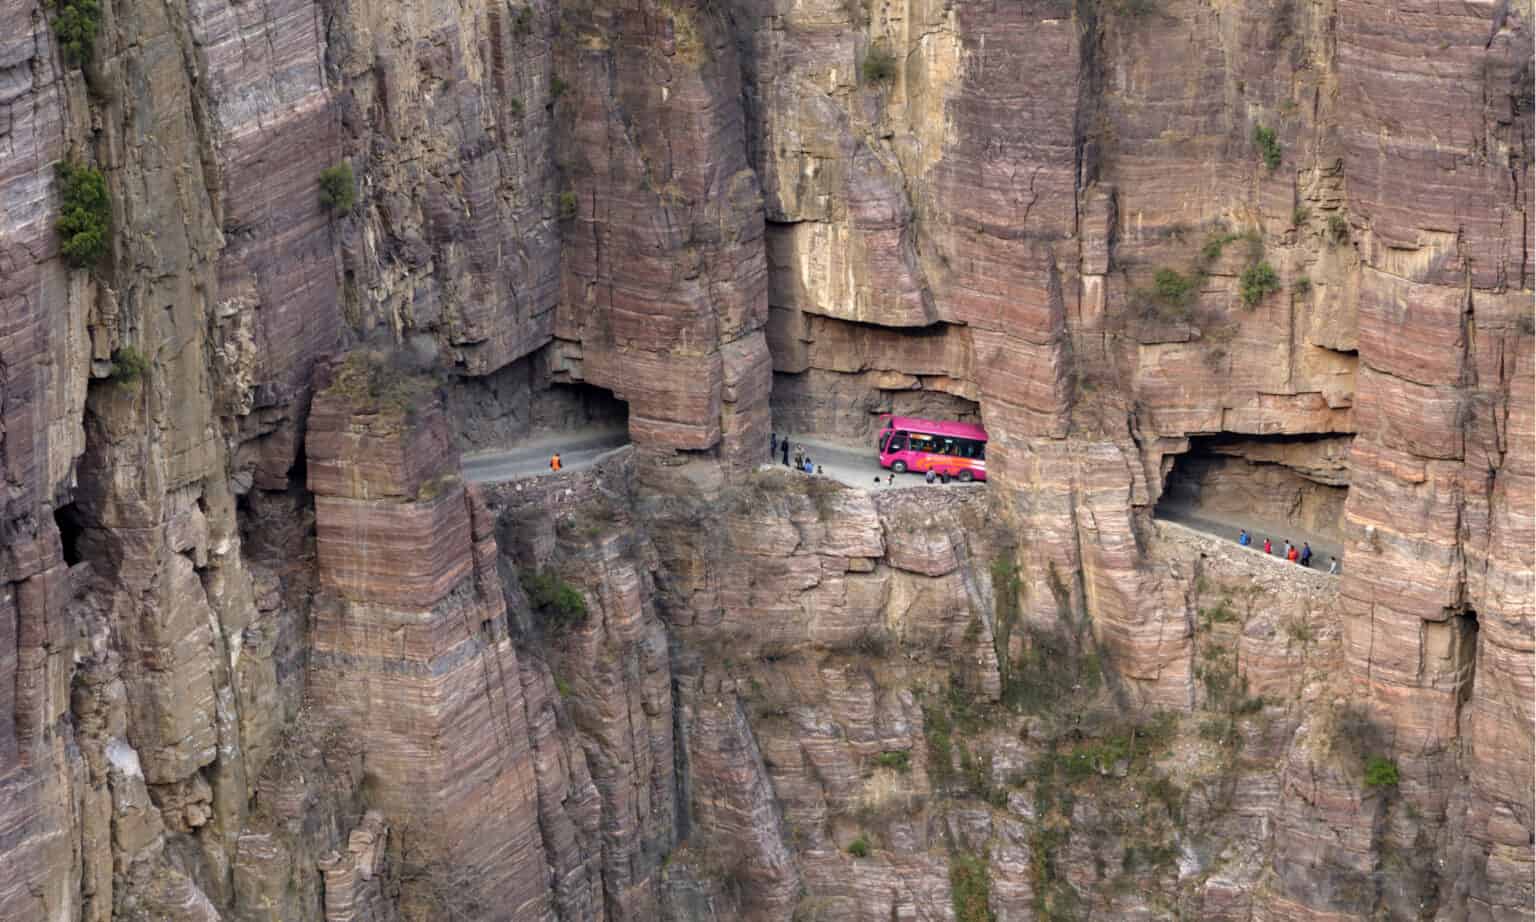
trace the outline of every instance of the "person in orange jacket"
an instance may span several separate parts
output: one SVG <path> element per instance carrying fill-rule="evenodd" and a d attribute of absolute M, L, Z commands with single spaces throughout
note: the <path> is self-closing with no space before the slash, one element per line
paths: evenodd
<path fill-rule="evenodd" d="M 550 470 L 553 472 L 559 472 L 562 468 L 562 463 L 558 451 L 552 455 L 549 464 Z"/>

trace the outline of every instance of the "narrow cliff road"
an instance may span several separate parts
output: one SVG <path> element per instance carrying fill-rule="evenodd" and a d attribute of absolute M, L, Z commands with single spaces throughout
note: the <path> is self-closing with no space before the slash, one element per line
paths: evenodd
<path fill-rule="evenodd" d="M 814 464 L 821 465 L 824 475 L 860 489 L 892 489 L 906 487 L 928 486 L 923 474 L 911 473 L 895 475 L 893 482 L 887 487 L 891 472 L 882 468 L 872 439 L 866 444 L 800 437 L 790 433 L 792 461 L 794 446 L 801 444 Z M 774 465 L 781 464 L 781 455 L 775 455 L 771 460 Z M 940 489 L 943 485 L 935 483 L 932 487 Z"/>
<path fill-rule="evenodd" d="M 628 444 L 627 429 L 620 427 L 582 429 L 537 435 L 504 450 L 481 451 L 464 455 L 461 463 L 464 480 L 475 483 L 502 481 L 549 473 L 550 456 L 556 452 L 560 453 L 564 470 L 576 470 L 590 465 L 607 453 Z"/>
<path fill-rule="evenodd" d="M 1179 504 L 1159 504 L 1154 516 L 1230 541 L 1235 545 L 1239 531 L 1246 528 L 1253 537 L 1252 552 L 1262 555 L 1264 538 L 1269 537 L 1273 543 L 1273 556 L 1283 561 L 1284 541 L 1288 539 L 1299 548 L 1303 542 L 1310 543 L 1313 552 L 1312 569 L 1326 573 L 1330 556 L 1339 558 L 1341 573 L 1344 565 L 1343 547 L 1336 541 L 1284 524 Z"/>

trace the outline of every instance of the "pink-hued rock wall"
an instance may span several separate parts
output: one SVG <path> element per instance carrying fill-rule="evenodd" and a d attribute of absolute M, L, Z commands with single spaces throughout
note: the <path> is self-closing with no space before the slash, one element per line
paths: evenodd
<path fill-rule="evenodd" d="M 848 0 L 103 1 L 93 49 L 79 62 L 60 47 L 51 2 L 0 0 L 0 917 L 22 919 L 791 918 L 942 917 L 978 865 L 999 918 L 1088 911 L 1108 917 L 1533 919 L 1536 424 L 1530 3 Z M 1343 499 L 1344 578 L 1298 578 L 1152 519 L 1177 456 L 1208 443 L 1284 436 L 1350 445 L 1325 475 Z M 978 417 L 992 432 L 988 489 L 872 496 L 752 471 L 772 429 L 867 441 L 876 412 Z M 526 420 L 551 381 L 600 387 L 627 404 L 632 460 L 529 487 L 468 488 L 457 477 L 463 394 L 518 404 L 495 417 Z M 100 167 L 113 203 L 108 255 L 88 269 L 65 264 L 54 228 L 62 158 Z M 581 624 L 550 630 L 523 577 L 548 571 L 585 600 Z M 355 177 L 350 208 L 321 204 L 320 173 L 345 163 Z M 528 388 L 464 386 L 526 364 Z M 1317 458 L 1281 453 L 1265 459 L 1315 478 Z M 1395 784 L 1365 782 L 1370 757 L 1391 761 Z"/>

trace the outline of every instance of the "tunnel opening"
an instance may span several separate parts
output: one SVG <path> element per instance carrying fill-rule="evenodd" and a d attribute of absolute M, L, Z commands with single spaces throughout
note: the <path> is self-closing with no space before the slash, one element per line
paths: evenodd
<path fill-rule="evenodd" d="M 505 450 L 532 439 L 568 434 L 580 442 L 589 434 L 602 441 L 627 440 L 629 405 L 612 391 L 573 377 L 569 369 L 552 368 L 553 361 L 544 355 L 527 356 L 489 375 L 456 378 L 444 392 L 456 447 L 463 452 Z"/>
<path fill-rule="evenodd" d="M 1223 433 L 1215 435 L 1190 437 L 1188 451 L 1163 458 L 1163 490 L 1154 510 L 1155 517 L 1184 522 L 1211 532 L 1236 536 L 1242 528 L 1253 534 L 1256 547 L 1268 536 L 1277 547 L 1288 541 L 1313 544 L 1315 567 L 1326 568 L 1332 555 L 1342 559 L 1344 506 L 1348 496 L 1351 435 L 1247 435 Z"/>
<path fill-rule="evenodd" d="M 629 411 L 628 403 L 607 389 L 581 381 L 551 383 L 547 389 L 534 392 L 531 408 L 533 433 L 566 431 L 583 429 L 600 430 L 627 430 Z"/>
<path fill-rule="evenodd" d="M 73 566 L 83 561 L 84 555 L 81 546 L 85 531 L 75 504 L 69 503 L 56 509 L 53 514 L 60 536 L 64 560 L 67 566 Z"/>
<path fill-rule="evenodd" d="M 981 425 L 980 402 L 945 390 L 954 383 L 950 379 L 916 376 L 898 381 L 889 380 L 892 376 L 883 372 L 845 373 L 813 369 L 799 373 L 776 372 L 773 377 L 772 412 L 774 431 L 869 445 L 883 425 L 882 415 L 908 416 Z M 887 383 L 898 385 L 882 388 Z"/>

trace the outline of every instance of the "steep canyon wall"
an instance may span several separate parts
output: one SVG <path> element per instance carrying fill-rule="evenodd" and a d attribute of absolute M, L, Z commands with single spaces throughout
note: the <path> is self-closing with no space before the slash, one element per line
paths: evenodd
<path fill-rule="evenodd" d="M 75 56 L 60 45 L 58 4 L 0 0 L 0 525 L 0 917 L 20 919 L 960 919 L 979 897 L 1000 918 L 1533 919 L 1536 478 L 1531 7 L 1528 2 L 1374 4 L 1349 0 L 964 0 L 102 1 L 93 49 Z M 1215 444 L 1331 491 L 1320 501 L 1348 560 L 1342 580 L 1287 572 L 1152 519 L 1175 465 Z M 991 487 L 868 494 L 754 468 L 773 430 L 867 440 L 879 411 L 980 419 L 991 432 Z M 456 454 L 570 415 L 536 394 L 560 382 L 611 393 L 635 446 L 589 473 L 478 489 L 460 482 Z M 61 159 L 99 166 L 113 203 L 108 255 L 87 269 L 68 265 L 54 229 Z M 347 162 L 356 203 L 322 206 L 320 171 Z M 1394 785 L 1364 784 L 1369 757 L 1393 762 Z"/>

